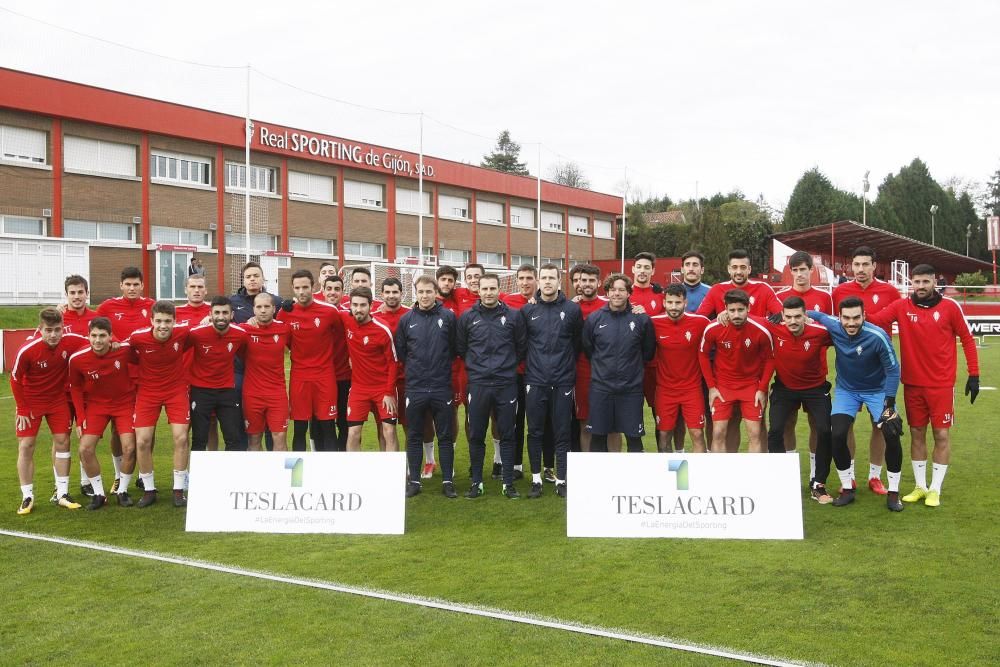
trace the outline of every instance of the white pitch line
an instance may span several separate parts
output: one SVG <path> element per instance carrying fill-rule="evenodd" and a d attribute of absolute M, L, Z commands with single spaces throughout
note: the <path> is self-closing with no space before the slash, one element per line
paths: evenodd
<path fill-rule="evenodd" d="M 120 555 L 269 581 L 332 591 L 376 599 L 541 627 L 671 649 L 774 667 L 795 667 L 817 663 L 794 662 L 770 657 L 738 652 L 716 647 L 683 643 L 666 638 L 583 625 L 556 619 L 516 613 L 494 608 L 465 605 L 434 599 L 350 586 L 317 580 L 292 577 L 174 556 L 135 550 L 96 543 L 25 532 L 0 529 L 0 535 L 52 543 Z"/>

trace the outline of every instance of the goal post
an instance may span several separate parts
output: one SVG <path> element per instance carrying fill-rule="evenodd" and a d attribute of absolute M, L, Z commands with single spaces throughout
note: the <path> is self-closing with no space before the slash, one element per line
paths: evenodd
<path fill-rule="evenodd" d="M 414 283 L 422 274 L 434 278 L 439 267 L 435 264 L 418 264 L 379 262 L 356 262 L 343 265 L 340 270 L 340 275 L 344 282 L 344 294 L 350 293 L 351 275 L 356 268 L 366 268 L 371 272 L 373 295 L 377 300 L 380 295 L 382 282 L 388 278 L 395 278 L 401 281 L 402 287 L 402 304 L 409 306 L 415 302 Z M 498 275 L 500 279 L 500 293 L 511 293 L 517 291 L 516 284 L 516 272 L 512 270 L 503 268 L 498 269 L 487 267 L 486 272 Z M 461 276 L 464 267 L 455 267 Z M 464 282 L 460 279 L 459 283 Z"/>

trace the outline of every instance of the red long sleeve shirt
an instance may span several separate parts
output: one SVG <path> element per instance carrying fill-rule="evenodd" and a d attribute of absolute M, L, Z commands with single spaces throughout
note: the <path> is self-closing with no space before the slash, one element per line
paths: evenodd
<path fill-rule="evenodd" d="M 778 379 L 785 387 L 795 390 L 810 389 L 821 385 L 827 380 L 827 348 L 833 344 L 826 327 L 815 324 L 806 324 L 802 334 L 796 338 L 783 324 L 776 325 L 764 320 L 772 338 L 774 353 L 774 368 Z"/>
<path fill-rule="evenodd" d="M 28 416 L 35 412 L 42 413 L 51 405 L 66 401 L 66 394 L 68 387 L 68 362 L 71 355 L 80 350 L 89 346 L 89 339 L 75 334 L 64 334 L 56 346 L 50 347 L 39 335 L 27 341 L 19 350 L 15 358 L 9 379 L 18 415 Z"/>
<path fill-rule="evenodd" d="M 255 327 L 243 325 L 248 335 L 244 359 L 245 371 L 243 389 L 244 394 L 260 397 L 271 397 L 287 399 L 285 379 L 285 349 L 290 346 L 291 330 L 286 322 L 274 320 L 267 325 Z"/>
<path fill-rule="evenodd" d="M 577 302 L 581 309 L 582 315 L 584 322 L 588 316 L 600 309 L 608 303 L 604 297 L 597 296 L 593 299 L 588 301 L 583 299 Z M 591 367 L 589 358 L 581 351 L 578 356 L 577 361 L 577 378 L 590 378 L 591 374 Z"/>
<path fill-rule="evenodd" d="M 374 319 L 364 324 L 358 324 L 352 315 L 344 313 L 342 317 L 347 334 L 347 344 L 352 366 L 352 391 L 356 386 L 359 391 L 382 391 L 384 395 L 394 394 L 397 380 L 398 364 L 392 333 L 387 325 Z"/>
<path fill-rule="evenodd" d="M 387 325 L 394 337 L 398 328 L 400 319 L 411 309 L 402 305 L 394 311 L 384 311 L 372 312 L 373 318 Z M 397 369 L 398 375 L 398 379 L 402 380 L 405 376 L 405 370 L 404 365 L 400 362 Z"/>
<path fill-rule="evenodd" d="M 136 330 L 149 327 L 152 308 L 155 300 L 142 297 L 130 301 L 124 297 L 114 297 L 106 300 L 99 305 L 96 312 L 98 316 L 106 317 L 111 321 L 113 338 L 118 341 L 124 341 Z"/>
<path fill-rule="evenodd" d="M 956 336 L 961 340 L 969 375 L 979 375 L 978 355 L 975 340 L 970 331 L 959 304 L 950 298 L 944 297 L 935 306 L 925 307 L 917 305 L 910 299 L 898 300 L 867 318 L 873 323 L 884 328 L 896 321 L 899 327 L 901 354 L 901 381 L 906 385 L 928 387 L 936 387 L 954 384 L 957 370 Z"/>
<path fill-rule="evenodd" d="M 134 406 L 135 394 L 129 372 L 131 351 L 128 343 L 122 343 L 118 350 L 110 350 L 99 357 L 90 346 L 71 355 L 69 362 L 69 380 L 72 399 L 77 415 L 85 415 L 87 407 L 98 411 L 111 413 L 119 411 L 123 406 Z"/>
<path fill-rule="evenodd" d="M 163 343 L 155 338 L 151 328 L 137 330 L 128 339 L 131 352 L 130 363 L 137 364 L 139 371 L 138 379 L 139 385 L 138 390 L 145 395 L 160 397 L 168 397 L 187 390 L 187 369 L 184 360 L 186 352 L 186 343 L 190 330 L 187 326 L 175 326 L 169 339 Z"/>
<path fill-rule="evenodd" d="M 200 325 L 203 319 L 211 315 L 211 308 L 208 302 L 204 302 L 198 306 L 193 306 L 187 303 L 175 308 L 175 324 L 180 325 L 187 325 L 192 328 Z"/>
<path fill-rule="evenodd" d="M 190 374 L 191 386 L 212 389 L 235 388 L 234 368 L 233 363 L 236 355 L 243 355 L 247 340 L 247 332 L 238 325 L 231 325 L 221 334 L 210 324 L 191 328 L 186 344 L 195 351 Z"/>
<path fill-rule="evenodd" d="M 706 317 L 688 313 L 683 313 L 680 319 L 675 322 L 665 314 L 651 318 L 656 338 L 657 348 L 656 356 L 657 364 L 657 391 L 667 391 L 672 395 L 696 390 L 700 391 L 702 376 L 699 354 L 699 350 L 704 331 L 710 322 Z"/>
<path fill-rule="evenodd" d="M 63 314 L 63 334 L 71 333 L 80 335 L 86 337 L 89 333 L 89 322 L 99 315 L 97 312 L 85 307 L 84 312 L 80 314 L 73 310 L 68 308 Z"/>
<path fill-rule="evenodd" d="M 645 313 L 651 317 L 661 314 L 664 310 L 663 305 L 663 294 L 654 292 L 652 286 L 642 287 L 633 285 L 633 289 L 628 301 L 634 306 L 641 306 L 645 309 Z"/>
<path fill-rule="evenodd" d="M 697 314 L 713 318 L 726 309 L 724 299 L 725 293 L 733 289 L 740 289 L 748 294 L 750 302 L 749 313 L 759 317 L 766 317 L 767 315 L 781 312 L 782 306 L 770 285 L 764 282 L 752 280 L 748 280 L 744 285 L 736 285 L 731 281 L 720 282 L 712 286 L 697 310 Z"/>
<path fill-rule="evenodd" d="M 341 317 L 345 314 L 335 306 L 325 302 L 314 300 L 304 307 L 295 302 L 291 311 L 281 313 L 281 320 L 287 324 L 291 330 L 291 377 L 296 381 L 325 381 L 334 375 L 334 354 L 337 338 L 344 339 L 344 328 Z"/>
<path fill-rule="evenodd" d="M 740 328 L 731 324 L 723 326 L 714 321 L 706 327 L 701 344 L 699 358 L 703 375 L 708 386 L 723 389 L 740 389 L 755 385 L 759 391 L 766 391 L 774 368 L 774 356 L 770 333 L 760 321 L 751 317 Z M 710 357 L 711 351 L 715 350 L 714 367 Z"/>
<path fill-rule="evenodd" d="M 822 312 L 830 315 L 834 314 L 832 298 L 831 294 L 825 291 L 812 287 L 805 292 L 796 291 L 794 287 L 789 286 L 780 289 L 776 291 L 776 296 L 782 304 L 788 297 L 795 296 L 802 298 L 806 305 L 806 310 L 812 310 Z"/>
<path fill-rule="evenodd" d="M 838 285 L 834 290 L 832 295 L 834 312 L 838 312 L 840 302 L 849 297 L 854 296 L 861 298 L 864 304 L 866 319 L 871 319 L 871 316 L 877 313 L 890 304 L 901 299 L 900 295 L 897 289 L 888 283 L 874 278 L 865 289 L 855 280 Z M 891 338 L 892 334 L 891 322 L 887 327 L 882 327 Z"/>

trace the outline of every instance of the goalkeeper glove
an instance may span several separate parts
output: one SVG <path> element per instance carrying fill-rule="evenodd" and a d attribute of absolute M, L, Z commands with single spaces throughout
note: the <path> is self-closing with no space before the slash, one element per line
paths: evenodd
<path fill-rule="evenodd" d="M 964 393 L 966 396 L 970 396 L 970 403 L 974 404 L 980 389 L 980 376 L 970 375 L 967 380 Z"/>

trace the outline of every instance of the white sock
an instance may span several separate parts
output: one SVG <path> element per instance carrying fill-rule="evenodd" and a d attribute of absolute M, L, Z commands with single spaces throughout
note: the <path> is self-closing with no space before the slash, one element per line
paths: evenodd
<path fill-rule="evenodd" d="M 143 483 L 143 491 L 155 491 L 156 489 L 154 479 L 154 472 L 144 474 L 140 472 L 139 476 Z"/>
<path fill-rule="evenodd" d="M 542 482 L 542 477 L 540 473 L 533 473 L 532 476 L 532 483 L 535 484 L 541 484 Z"/>
<path fill-rule="evenodd" d="M 115 479 L 119 479 L 121 475 L 121 468 L 122 456 L 113 456 L 113 461 L 114 473 Z"/>
<path fill-rule="evenodd" d="M 173 470 L 173 490 L 181 490 L 185 488 L 186 484 L 186 475 L 185 471 L 181 470 Z"/>
<path fill-rule="evenodd" d="M 815 478 L 816 462 L 816 454 L 810 451 L 809 458 L 809 462 L 810 468 L 809 479 L 811 480 Z"/>
<path fill-rule="evenodd" d="M 57 497 L 61 497 L 68 494 L 69 480 L 69 475 L 60 477 L 60 476 L 55 477 L 56 481 Z"/>
<path fill-rule="evenodd" d="M 133 474 L 129 473 L 120 473 L 120 485 L 118 489 L 119 493 L 127 492 L 133 476 Z"/>
<path fill-rule="evenodd" d="M 887 472 L 887 476 L 889 484 L 888 487 L 888 491 L 893 492 L 899 492 L 899 485 L 901 476 L 901 472 L 894 472 L 896 473 L 891 472 Z"/>
<path fill-rule="evenodd" d="M 89 478 L 86 473 L 83 466 L 83 462 L 80 462 L 80 482 L 81 486 L 84 486 L 90 482 Z"/>
<path fill-rule="evenodd" d="M 932 466 L 932 480 L 930 490 L 940 493 L 943 482 L 948 468 L 948 464 L 940 464 L 934 463 Z"/>
<path fill-rule="evenodd" d="M 557 479 L 556 481 L 556 485 L 562 485 L 566 483 L 566 480 L 562 479 Z"/>
<path fill-rule="evenodd" d="M 426 464 L 435 464 L 434 449 L 434 442 L 433 440 L 429 442 L 423 442 L 424 458 Z"/>
<path fill-rule="evenodd" d="M 21 485 L 22 496 L 24 500 L 25 499 L 33 497 L 33 484 L 29 484 L 25 485 Z"/>
<path fill-rule="evenodd" d="M 881 477 L 882 466 L 870 464 L 869 469 L 869 479 L 880 479 Z"/>
<path fill-rule="evenodd" d="M 927 490 L 926 475 L 927 460 L 916 461 L 918 460 L 911 460 L 915 480 L 916 488 Z"/>
<path fill-rule="evenodd" d="M 190 476 L 189 467 L 183 471 L 184 476 L 183 481 L 183 491 L 187 491 L 189 487 L 189 474 Z"/>
<path fill-rule="evenodd" d="M 502 463 L 500 453 L 500 445 L 499 440 L 493 438 L 494 450 L 494 456 L 493 463 L 498 464 Z"/>
<path fill-rule="evenodd" d="M 514 469 L 519 471 L 523 471 L 523 465 L 514 465 Z"/>
<path fill-rule="evenodd" d="M 837 470 L 838 475 L 840 479 L 842 488 L 849 490 L 852 488 L 853 476 L 853 471 L 849 468 L 845 470 Z"/>
<path fill-rule="evenodd" d="M 102 477 L 99 473 L 99 475 L 88 478 L 93 488 L 95 496 L 106 496 Z"/>
<path fill-rule="evenodd" d="M 855 462 L 852 458 L 848 471 L 850 476 L 851 483 L 856 479 L 855 472 Z"/>

